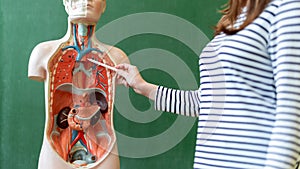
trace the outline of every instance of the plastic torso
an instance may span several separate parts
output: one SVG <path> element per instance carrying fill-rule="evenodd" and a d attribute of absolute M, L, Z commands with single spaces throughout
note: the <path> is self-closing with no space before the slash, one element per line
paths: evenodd
<path fill-rule="evenodd" d="M 46 85 L 48 90 L 47 101 L 47 110 L 46 137 L 52 148 L 65 162 L 70 164 L 75 167 L 84 166 L 91 168 L 98 165 L 108 156 L 116 141 L 112 120 L 113 114 L 114 90 L 115 88 L 114 84 L 115 72 L 90 62 L 86 59 L 92 59 L 111 66 L 115 65 L 108 52 L 97 43 L 93 43 L 91 39 L 92 27 L 87 27 L 87 36 L 83 37 L 81 42 L 77 36 L 78 25 L 73 25 L 73 32 L 74 38 L 60 45 L 56 52 L 52 55 L 47 64 L 48 71 Z"/>

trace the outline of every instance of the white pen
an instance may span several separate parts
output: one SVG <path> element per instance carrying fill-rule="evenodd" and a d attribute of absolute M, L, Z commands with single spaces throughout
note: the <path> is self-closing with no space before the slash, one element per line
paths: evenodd
<path fill-rule="evenodd" d="M 106 68 L 114 71 L 117 72 L 117 69 L 116 68 L 105 64 L 92 59 L 86 59 L 89 61 L 98 65 L 102 66 Z"/>

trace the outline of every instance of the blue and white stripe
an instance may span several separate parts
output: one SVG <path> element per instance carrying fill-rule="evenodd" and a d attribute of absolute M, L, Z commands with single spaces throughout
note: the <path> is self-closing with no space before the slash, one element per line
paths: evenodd
<path fill-rule="evenodd" d="M 300 149 L 300 0 L 273 0 L 257 19 L 241 31 L 234 35 L 219 34 L 206 47 L 200 56 L 199 64 L 200 72 L 200 88 L 195 91 L 185 91 L 172 89 L 160 86 L 156 94 L 155 105 L 156 109 L 175 113 L 187 116 L 195 116 L 199 118 L 195 153 L 194 168 L 278 168 L 282 169 L 293 168 L 299 155 Z M 234 25 L 238 27 L 242 24 L 246 17 L 243 13 Z"/>

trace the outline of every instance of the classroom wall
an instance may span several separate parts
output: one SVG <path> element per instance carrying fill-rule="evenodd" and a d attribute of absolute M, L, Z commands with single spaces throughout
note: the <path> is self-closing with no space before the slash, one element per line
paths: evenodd
<path fill-rule="evenodd" d="M 153 0 L 149 1 L 135 0 L 108 0 L 106 11 L 97 26 L 97 36 L 100 41 L 116 46 L 124 51 L 128 56 L 131 62 L 139 68 L 143 77 L 150 82 L 182 90 L 196 90 L 199 84 L 198 57 L 202 49 L 213 35 L 213 27 L 220 16 L 217 12 L 225 1 L 221 0 Z M 0 94 L 0 137 L 1 141 L 0 168 L 7 169 L 37 169 L 37 163 L 43 136 L 45 118 L 44 95 L 43 83 L 27 79 L 27 67 L 30 54 L 35 45 L 41 42 L 60 38 L 65 34 L 67 25 L 67 17 L 61 0 L 0 0 L 0 7 Z M 117 134 L 121 164 L 121 169 L 183 169 L 192 168 L 196 131 L 196 118 L 179 116 L 169 113 L 154 111 L 153 102 L 136 94 L 130 89 L 119 86 L 116 90 L 116 98 L 114 116 L 114 124 Z"/>

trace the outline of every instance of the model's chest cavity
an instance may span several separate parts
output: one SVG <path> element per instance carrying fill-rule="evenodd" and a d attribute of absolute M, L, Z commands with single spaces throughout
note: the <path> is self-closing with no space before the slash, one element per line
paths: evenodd
<path fill-rule="evenodd" d="M 109 62 L 105 64 L 111 64 L 109 60 L 105 56 L 101 60 L 101 54 L 94 54 L 92 53 L 81 59 L 81 61 L 74 61 L 77 54 L 76 51 L 66 51 L 64 55 L 62 55 L 57 64 L 56 69 L 53 75 L 52 79 L 54 82 L 56 87 L 63 85 L 61 84 L 71 83 L 78 88 L 100 88 L 103 90 L 107 90 L 109 78 L 111 72 L 106 70 L 106 69 L 88 61 L 87 58 L 91 58 L 100 62 Z"/>
<path fill-rule="evenodd" d="M 50 88 L 49 109 L 49 121 L 47 135 L 53 147 L 56 151 L 64 160 L 77 166 L 97 164 L 104 160 L 108 153 L 113 147 L 115 140 L 115 136 L 112 123 L 112 113 L 114 89 L 113 79 L 114 73 L 101 66 L 92 63 L 87 59 L 91 59 L 113 66 L 114 65 L 108 54 L 97 51 L 79 52 L 73 49 L 62 49 L 57 52 L 49 63 Z"/>

